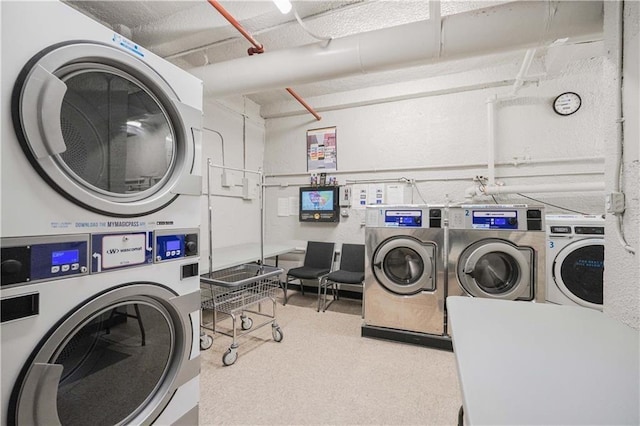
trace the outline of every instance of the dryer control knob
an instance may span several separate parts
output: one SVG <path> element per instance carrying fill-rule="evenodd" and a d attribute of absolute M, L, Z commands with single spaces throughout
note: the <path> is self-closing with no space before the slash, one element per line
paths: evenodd
<path fill-rule="evenodd" d="M 8 260 L 2 261 L 1 266 L 2 275 L 12 275 L 17 273 L 21 271 L 22 267 L 22 262 L 19 261 L 14 259 L 10 259 Z"/>
<path fill-rule="evenodd" d="M 517 224 L 517 218 L 513 217 L 511 217 L 508 219 L 508 223 L 511 225 L 513 225 Z"/>
<path fill-rule="evenodd" d="M 197 250 L 197 246 L 196 242 L 192 241 L 187 241 L 185 244 L 186 251 L 192 253 L 190 252 L 194 252 Z"/>

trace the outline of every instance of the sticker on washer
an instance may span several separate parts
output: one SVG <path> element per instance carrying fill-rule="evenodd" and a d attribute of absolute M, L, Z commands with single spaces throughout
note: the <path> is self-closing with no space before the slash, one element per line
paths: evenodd
<path fill-rule="evenodd" d="M 141 233 L 113 234 L 92 235 L 92 272 L 94 273 L 114 269 L 152 263 L 152 237 L 151 232 L 139 232 Z"/>
<path fill-rule="evenodd" d="M 140 46 L 133 42 L 125 38 L 121 34 L 114 33 L 112 41 L 117 44 L 121 47 L 132 52 L 133 53 L 143 58 L 145 55 Z"/>

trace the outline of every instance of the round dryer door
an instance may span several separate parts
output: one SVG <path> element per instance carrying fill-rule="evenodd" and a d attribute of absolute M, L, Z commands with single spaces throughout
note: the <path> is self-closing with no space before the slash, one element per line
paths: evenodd
<path fill-rule="evenodd" d="M 373 270 L 378 283 L 391 292 L 402 295 L 412 295 L 424 290 L 435 290 L 435 277 L 434 262 L 435 247 L 431 244 L 426 244 L 409 237 L 395 237 L 382 242 L 373 256 Z"/>
<path fill-rule="evenodd" d="M 534 297 L 531 284 L 533 271 L 533 250 L 527 247 L 518 247 L 506 241 L 500 240 L 486 240 L 476 242 L 465 249 L 459 258 L 457 272 L 460 283 L 471 296 L 488 298 L 514 300 L 530 300 Z"/>
<path fill-rule="evenodd" d="M 53 46 L 35 56 L 23 69 L 14 88 L 12 109 L 14 126 L 24 152 L 43 179 L 63 196 L 86 209 L 112 216 L 138 216 L 156 211 L 171 203 L 179 193 L 200 192 L 199 179 L 193 179 L 192 174 L 197 146 L 194 129 L 200 129 L 201 113 L 179 101 L 175 93 L 162 77 L 142 61 L 125 52 L 110 46 L 86 42 L 71 42 Z M 189 181 L 193 187 L 184 191 Z"/>
<path fill-rule="evenodd" d="M 175 390 L 177 375 L 189 356 L 193 339 L 191 325 L 170 301 L 175 295 L 162 287 L 148 284 L 136 284 L 105 293 L 71 313 L 68 318 L 56 326 L 27 363 L 13 391 L 12 401 L 16 401 L 9 414 L 10 424 L 54 424 L 73 425 L 139 423 L 153 420 L 169 402 Z"/>
<path fill-rule="evenodd" d="M 604 247 L 604 240 L 600 238 L 591 238 L 577 241 L 563 248 L 556 256 L 553 267 L 553 277 L 556 284 L 563 294 L 576 303 L 583 306 L 602 310 L 603 300 Z"/>

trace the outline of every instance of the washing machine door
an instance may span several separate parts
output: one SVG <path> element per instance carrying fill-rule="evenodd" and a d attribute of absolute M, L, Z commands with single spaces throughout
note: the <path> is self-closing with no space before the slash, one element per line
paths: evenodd
<path fill-rule="evenodd" d="M 372 266 L 374 274 L 379 284 L 393 293 L 401 295 L 410 295 L 425 291 L 433 291 L 435 287 L 435 275 L 434 260 L 435 248 L 434 244 L 423 243 L 410 237 L 394 237 L 381 243 L 373 256 Z"/>
<path fill-rule="evenodd" d="M 99 424 L 110 425 L 151 423 L 169 402 L 176 388 L 186 380 L 182 377 L 192 349 L 193 334 L 188 315 L 178 309 L 186 296 L 178 297 L 163 287 L 151 284 L 135 284 L 112 290 L 81 306 L 53 328 L 49 336 L 41 343 L 23 369 L 13 391 L 8 416 L 10 424 L 26 425 L 45 424 L 79 425 Z"/>
<path fill-rule="evenodd" d="M 66 198 L 89 210 L 116 217 L 138 216 L 156 211 L 170 203 L 180 194 L 200 194 L 201 178 L 195 164 L 200 148 L 201 111 L 180 102 L 174 91 L 158 73 L 133 55 L 111 46 L 90 42 L 70 42 L 55 45 L 39 53 L 24 67 L 15 85 L 12 100 L 13 123 L 24 152 L 34 167 L 47 183 Z"/>
<path fill-rule="evenodd" d="M 553 279 L 560 290 L 570 299 L 580 305 L 596 309 L 602 309 L 603 301 L 604 246 L 604 240 L 600 238 L 589 238 L 576 241 L 563 248 L 556 257 L 553 266 Z"/>
<path fill-rule="evenodd" d="M 483 240 L 475 243 L 466 248 L 459 257 L 457 272 L 460 283 L 471 296 L 488 298 L 512 300 L 531 300 L 533 296 L 532 286 L 533 264 L 533 249 L 526 247 L 518 247 L 505 240 Z"/>

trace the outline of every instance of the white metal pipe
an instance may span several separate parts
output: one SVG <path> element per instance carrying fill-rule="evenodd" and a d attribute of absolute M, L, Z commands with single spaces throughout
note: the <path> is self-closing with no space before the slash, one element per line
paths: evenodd
<path fill-rule="evenodd" d="M 496 137 L 496 129 L 497 121 L 496 112 L 498 102 L 505 100 L 514 98 L 523 84 L 535 56 L 536 48 L 527 50 L 520 69 L 516 77 L 510 94 L 503 96 L 494 95 L 487 100 L 487 153 L 488 183 L 490 186 L 495 184 L 495 152 L 497 140 Z"/>
<path fill-rule="evenodd" d="M 515 96 L 524 83 L 527 76 L 532 63 L 535 56 L 536 48 L 526 50 L 524 59 L 519 72 L 515 80 L 514 85 L 512 89 L 511 95 Z"/>
<path fill-rule="evenodd" d="M 623 128 L 624 119 L 622 102 L 623 82 L 623 60 L 624 38 L 624 3 L 621 1 L 616 4 L 616 26 L 618 30 L 618 43 L 616 55 L 617 78 L 615 98 L 616 131 L 615 158 L 614 173 L 615 171 L 613 192 L 619 192 L 621 189 L 623 154 L 624 133 Z M 619 242 L 626 251 L 635 255 L 635 249 L 628 244 L 624 232 L 624 212 L 616 215 L 616 234 Z"/>
<path fill-rule="evenodd" d="M 575 41 L 595 40 L 602 38 L 603 1 L 527 2 L 518 1 L 463 13 L 445 16 L 438 22 L 427 20 L 353 35 L 285 50 L 274 51 L 194 68 L 189 71 L 203 80 L 207 95 L 220 96 L 249 93 L 338 78 L 358 74 L 394 69 L 416 65 L 528 48 L 550 43 L 559 38 L 571 38 Z M 430 35 L 439 30 L 441 42 Z"/>
<path fill-rule="evenodd" d="M 498 99 L 496 94 L 487 100 L 487 162 L 488 184 L 493 186 L 495 183 L 495 156 L 496 134 L 496 106 Z"/>
<path fill-rule="evenodd" d="M 403 172 L 428 171 L 458 170 L 471 169 L 480 169 L 486 166 L 484 163 L 474 163 L 464 164 L 460 163 L 458 164 L 436 165 L 417 166 L 397 167 L 381 169 L 357 169 L 334 171 L 330 173 L 339 175 L 352 174 L 382 173 Z M 581 163 L 604 163 L 604 157 L 600 156 L 593 156 L 589 157 L 564 157 L 554 158 L 532 159 L 509 162 L 502 162 L 496 163 L 496 166 L 503 167 L 508 167 L 524 165 L 564 164 Z M 284 173 L 275 173 L 265 174 L 266 178 L 297 177 L 302 176 L 308 177 L 308 172 L 288 172 Z"/>
<path fill-rule="evenodd" d="M 471 198 L 475 196 L 488 195 L 510 194 L 519 193 L 542 193 L 565 192 L 576 192 L 599 191 L 605 191 L 605 186 L 604 182 L 580 182 L 578 183 L 540 184 L 534 185 L 505 185 L 483 186 L 473 186 L 468 188 L 465 191 L 466 198 Z"/>

